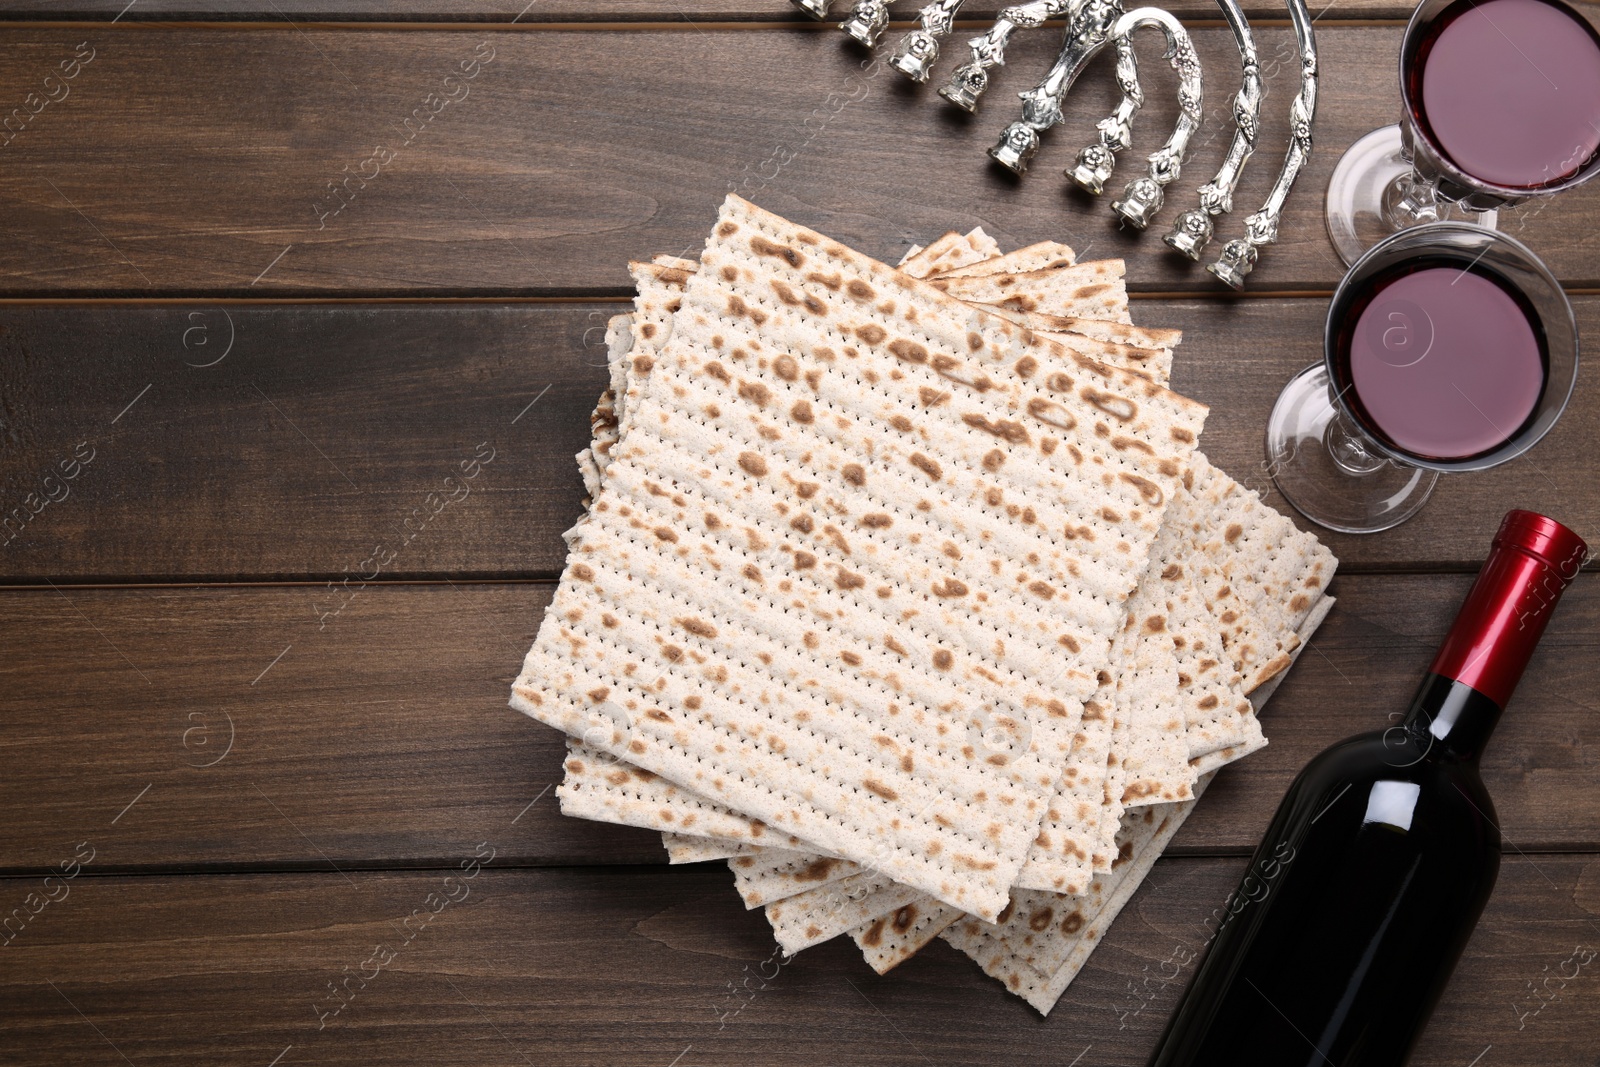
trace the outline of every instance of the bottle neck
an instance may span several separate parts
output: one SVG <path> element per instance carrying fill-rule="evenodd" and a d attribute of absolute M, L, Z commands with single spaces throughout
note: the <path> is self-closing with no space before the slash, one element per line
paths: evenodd
<path fill-rule="evenodd" d="M 1463 682 L 1431 672 L 1424 677 L 1402 724 L 1409 745 L 1428 759 L 1444 758 L 1476 763 L 1481 755 L 1502 713 L 1501 706 L 1484 694 Z"/>
<path fill-rule="evenodd" d="M 1504 517 L 1488 556 L 1414 698 L 1399 737 L 1385 737 L 1416 758 L 1451 758 L 1476 762 L 1537 645 L 1562 594 L 1587 556 L 1587 547 L 1576 534 L 1553 519 L 1532 512 L 1513 510 Z"/>
<path fill-rule="evenodd" d="M 1553 520 L 1530 512 L 1512 511 L 1507 516 L 1487 558 L 1431 666 L 1430 673 L 1465 684 L 1499 707 L 1505 706 L 1530 659 L 1566 586 L 1573 579 L 1587 552 L 1586 546 L 1576 535 Z"/>

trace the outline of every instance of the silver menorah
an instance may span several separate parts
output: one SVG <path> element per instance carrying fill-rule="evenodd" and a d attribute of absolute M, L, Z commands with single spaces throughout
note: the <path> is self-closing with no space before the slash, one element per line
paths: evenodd
<path fill-rule="evenodd" d="M 954 27 L 955 16 L 964 0 L 939 0 L 923 8 L 919 14 L 920 28 L 907 33 L 899 40 L 889 64 L 917 84 L 925 82 L 940 53 L 940 39 L 950 34 Z"/>
<path fill-rule="evenodd" d="M 1069 19 L 1068 44 L 1070 48 L 1073 24 L 1085 0 L 1035 0 L 1029 3 L 1003 9 L 992 28 L 985 34 L 968 42 L 971 55 L 969 61 L 956 69 L 947 85 L 940 90 L 940 95 L 968 112 L 975 111 L 980 97 L 988 87 L 990 69 L 1004 64 L 1005 47 L 1016 30 L 1037 28 L 1058 15 L 1065 13 Z"/>
<path fill-rule="evenodd" d="M 1254 151 L 1258 128 L 1259 110 L 1263 92 L 1252 31 L 1238 4 L 1222 0 L 1221 5 L 1239 51 L 1242 65 L 1241 87 L 1235 97 L 1233 110 L 1234 134 L 1223 163 L 1214 177 L 1199 189 L 1200 208 L 1182 212 L 1163 239 L 1167 244 L 1196 262 L 1214 235 L 1213 216 L 1231 211 L 1233 195 L 1246 163 Z"/>
<path fill-rule="evenodd" d="M 1061 105 L 1067 92 L 1092 59 L 1109 43 L 1122 10 L 1120 0 L 1075 0 L 1077 8 L 1068 25 L 1065 45 L 1043 80 L 1033 88 L 1018 94 L 1023 103 L 1023 117 L 1006 128 L 997 144 L 988 154 L 1000 164 L 1018 175 L 1025 173 L 1040 144 L 1040 135 L 1062 120 Z M 959 83 L 963 91 L 987 86 L 987 70 L 969 62 L 941 92 L 948 96 Z M 988 35 L 973 42 L 975 51 L 979 48 L 978 40 L 989 41 Z M 976 105 L 975 95 L 961 99 Z"/>
<path fill-rule="evenodd" d="M 1317 58 L 1312 20 L 1303 0 L 1287 0 L 1301 63 L 1301 90 L 1291 105 L 1291 138 L 1288 152 L 1263 207 L 1246 219 L 1246 236 L 1227 242 L 1218 260 L 1206 269 L 1233 289 L 1242 289 L 1246 278 L 1257 262 L 1260 247 L 1276 241 L 1283 206 L 1298 174 L 1308 159 L 1312 148 L 1312 126 L 1315 114 L 1317 77 Z"/>
<path fill-rule="evenodd" d="M 1020 177 L 1041 147 L 1042 135 L 1062 121 L 1062 107 L 1073 84 L 1099 53 L 1109 47 L 1116 53 L 1115 76 L 1121 99 L 1112 114 L 1097 124 L 1098 141 L 1082 149 L 1066 176 L 1091 196 L 1103 194 L 1120 155 L 1132 147 L 1132 125 L 1145 100 L 1131 38 L 1141 28 L 1158 28 L 1167 39 L 1164 56 L 1178 76 L 1179 119 L 1165 143 L 1147 157 L 1147 173 L 1128 181 L 1110 208 L 1120 223 L 1143 231 L 1163 206 L 1167 187 L 1178 180 L 1189 144 L 1202 122 L 1202 71 L 1190 37 L 1178 19 L 1162 8 L 1146 7 L 1124 12 L 1121 0 L 1033 0 L 1003 9 L 989 30 L 967 41 L 968 58 L 956 67 L 938 94 L 959 108 L 975 113 L 1015 34 L 1065 19 L 1064 39 L 1055 61 L 1035 87 L 1019 92 L 1023 117 L 1007 126 L 989 156 Z M 1226 156 L 1215 175 L 1198 189 L 1198 206 L 1182 211 L 1162 240 L 1190 260 L 1198 260 L 1215 235 L 1218 216 L 1229 213 L 1244 168 L 1256 148 L 1263 87 L 1251 27 L 1237 0 L 1217 0 L 1241 57 L 1241 80 L 1231 111 L 1233 133 Z M 1311 151 L 1315 108 L 1317 63 L 1312 22 L 1304 0 L 1286 0 L 1299 51 L 1301 86 L 1291 106 L 1291 135 L 1287 154 L 1264 205 L 1245 220 L 1245 236 L 1228 241 L 1208 272 L 1235 289 L 1242 288 L 1264 245 L 1275 242 L 1284 204 Z M 905 33 L 895 45 L 888 64 L 919 85 L 929 79 L 964 0 L 934 0 L 919 11 L 918 27 Z M 875 48 L 889 23 L 889 0 L 857 0 L 839 28 L 865 47 Z M 829 17 L 830 0 L 791 0 L 802 10 L 819 20 Z"/>

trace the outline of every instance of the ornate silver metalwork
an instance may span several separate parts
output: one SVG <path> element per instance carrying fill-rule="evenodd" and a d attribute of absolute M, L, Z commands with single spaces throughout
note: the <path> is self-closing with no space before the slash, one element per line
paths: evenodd
<path fill-rule="evenodd" d="M 1131 146 L 1131 121 L 1145 102 L 1139 80 L 1137 61 L 1129 36 L 1123 35 L 1115 38 L 1117 54 L 1115 75 L 1122 97 L 1112 114 L 1098 123 L 1099 142 L 1081 149 L 1075 166 L 1066 173 L 1079 187 L 1094 195 L 1100 195 L 1114 168 L 1117 154 Z"/>
<path fill-rule="evenodd" d="M 1179 76 L 1179 119 L 1167 143 L 1148 157 L 1149 174 L 1127 184 L 1121 199 L 1112 203 L 1112 209 L 1124 222 L 1143 230 L 1164 202 L 1164 186 L 1178 180 L 1189 142 L 1202 121 L 1203 96 L 1200 63 L 1189 36 L 1177 19 L 1162 8 L 1147 7 L 1130 12 L 1117 22 L 1119 41 L 1125 41 L 1135 28 L 1153 26 L 1163 29 L 1169 47 L 1164 55 Z"/>
<path fill-rule="evenodd" d="M 937 0 L 923 8 L 919 14 L 920 28 L 906 33 L 899 41 L 890 59 L 890 65 L 914 82 L 920 84 L 926 82 L 933 66 L 940 54 L 940 39 L 952 32 L 955 15 L 964 0 Z"/>
<path fill-rule="evenodd" d="M 887 26 L 890 20 L 888 0 L 857 0 L 851 13 L 838 27 L 859 43 L 870 49 L 875 47 L 883 31 Z"/>
<path fill-rule="evenodd" d="M 1232 211 L 1232 199 L 1244 167 L 1254 150 L 1259 124 L 1259 111 L 1263 89 L 1253 37 L 1247 19 L 1235 0 L 1218 0 L 1235 38 L 1242 64 L 1242 81 L 1233 106 L 1234 135 L 1224 160 L 1214 178 L 1199 189 L 1200 206 L 1182 212 L 1163 241 L 1192 260 L 1198 260 L 1215 233 L 1212 216 Z"/>
<path fill-rule="evenodd" d="M 1312 126 L 1316 106 L 1317 60 L 1312 20 L 1303 0 L 1287 0 L 1300 55 L 1302 80 L 1301 89 L 1291 106 L 1291 138 L 1289 148 L 1276 181 L 1262 208 L 1246 219 L 1246 236 L 1227 242 L 1218 260 L 1206 269 L 1233 289 L 1242 289 L 1246 278 L 1256 264 L 1260 246 L 1275 242 L 1284 203 L 1299 172 L 1309 157 L 1312 147 Z"/>
<path fill-rule="evenodd" d="M 1059 15 L 1066 14 L 1069 20 L 1075 19 L 1085 0 L 1033 0 L 1028 3 L 1006 8 L 1001 11 L 994 26 L 985 34 L 967 42 L 972 52 L 969 61 L 956 69 L 947 84 L 939 90 L 941 96 L 967 111 L 975 111 L 981 96 L 988 87 L 990 69 L 1003 64 L 1006 44 L 1015 30 L 1034 28 Z"/>
<path fill-rule="evenodd" d="M 1200 121 L 1201 93 L 1200 70 L 1190 39 L 1180 23 L 1165 11 L 1153 7 L 1137 9 L 1122 16 L 1111 30 L 1118 56 L 1115 75 L 1123 95 L 1112 115 L 1097 124 L 1101 141 L 1080 151 L 1077 164 L 1066 175 L 1087 192 L 1099 196 L 1110 177 L 1118 154 L 1131 145 L 1131 120 L 1144 102 L 1131 38 L 1134 30 L 1151 25 L 1163 29 L 1168 46 L 1164 56 L 1180 74 L 1180 121 L 1166 147 L 1150 157 L 1153 180 L 1139 179 L 1128 186 L 1136 199 L 1119 201 L 1114 207 L 1121 212 L 1121 204 L 1135 211 L 1135 205 L 1144 205 L 1150 214 L 1159 208 L 1162 197 L 1161 186 L 1177 178 L 1187 143 Z"/>
<path fill-rule="evenodd" d="M 1065 95 L 1085 67 L 1108 42 L 1115 22 L 1122 13 L 1121 0 L 1085 0 L 1070 23 L 1063 48 L 1045 78 L 1034 88 L 1018 94 L 1023 102 L 1023 118 L 1007 127 L 996 146 L 988 151 L 991 157 L 1019 176 L 1025 172 L 1039 145 L 1039 134 L 1061 121 L 1060 105 Z"/>
<path fill-rule="evenodd" d="M 1165 57 L 1178 74 L 1179 119 L 1166 143 L 1148 157 L 1148 172 L 1128 182 L 1110 208 L 1124 222 L 1142 231 L 1163 205 L 1166 187 L 1179 179 L 1185 154 L 1202 121 L 1201 65 L 1187 31 L 1171 13 L 1153 6 L 1124 12 L 1124 0 L 1027 0 L 1002 9 L 989 31 L 968 41 L 969 59 L 955 69 L 939 94 L 962 109 L 974 112 L 990 83 L 990 71 L 1004 64 L 1007 45 L 1016 31 L 1039 27 L 1059 16 L 1067 21 L 1062 46 L 1044 80 L 1020 94 L 1022 118 L 1008 125 L 988 155 L 1018 175 L 1024 174 L 1038 150 L 1043 133 L 1061 121 L 1064 98 L 1088 64 L 1109 43 L 1117 48 L 1116 77 L 1121 99 L 1112 113 L 1097 124 L 1098 142 L 1084 148 L 1067 174 L 1079 187 L 1097 196 L 1105 190 L 1120 154 L 1132 146 L 1132 124 L 1145 102 L 1131 36 L 1137 28 L 1160 27 L 1167 41 Z M 1215 217 L 1231 211 L 1242 172 L 1256 148 L 1264 87 L 1251 29 L 1238 0 L 1218 0 L 1239 51 L 1242 78 L 1232 106 L 1232 139 L 1218 171 L 1198 191 L 1198 206 L 1182 212 L 1162 240 L 1174 249 L 1196 261 L 1215 236 Z M 1245 236 L 1228 242 L 1208 271 L 1237 290 L 1257 263 L 1261 246 L 1275 242 L 1285 201 L 1311 153 L 1318 70 L 1313 28 L 1305 0 L 1286 0 L 1301 60 L 1301 86 L 1291 108 L 1291 139 L 1274 186 L 1260 209 L 1245 219 Z M 888 64 L 919 85 L 927 81 L 965 0 L 928 0 L 919 12 L 920 26 L 899 38 Z M 867 48 L 874 48 L 890 22 L 890 0 L 855 0 L 840 28 Z M 818 20 L 828 16 L 832 0 L 791 0 L 799 8 Z"/>

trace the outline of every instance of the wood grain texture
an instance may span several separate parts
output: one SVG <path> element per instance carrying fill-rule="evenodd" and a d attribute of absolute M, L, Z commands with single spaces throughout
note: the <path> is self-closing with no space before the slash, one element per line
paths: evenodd
<path fill-rule="evenodd" d="M 325 614 L 338 600 L 320 588 L 40 589 L 0 595 L 0 662 L 5 663 L 7 715 L 0 719 L 0 747 L 8 765 L 0 789 L 8 830 L 0 841 L 0 870 L 45 870 L 65 843 L 92 837 L 103 869 L 423 866 L 452 856 L 471 835 L 491 833 L 509 863 L 664 863 L 657 835 L 565 818 L 547 788 L 561 779 L 562 735 L 507 708 L 508 692 L 548 601 L 549 585 L 374 586 L 355 593 L 337 616 Z M 1339 604 L 1269 706 L 1264 723 L 1270 746 L 1221 774 L 1174 844 L 1179 853 L 1249 852 L 1297 770 L 1328 744 L 1363 730 L 1386 728 L 1408 699 L 1471 582 L 1469 576 L 1339 576 L 1333 589 Z M 1592 703 L 1600 671 L 1600 576 L 1583 575 L 1567 595 L 1484 760 L 1509 850 L 1595 850 L 1600 819 L 1600 717 Z"/>
<path fill-rule="evenodd" d="M 73 27 L 8 31 L 8 94 L 19 104 L 86 35 L 95 54 L 60 103 L 47 105 L 5 148 L 0 200 L 12 239 L 0 245 L 0 294 L 619 294 L 627 288 L 626 262 L 645 253 L 695 249 L 729 188 L 880 258 L 896 257 L 912 242 L 981 224 L 1010 246 L 1062 238 L 1089 256 L 1127 256 L 1133 290 L 1216 294 L 1221 286 L 1150 234 L 1116 230 L 1108 202 L 1067 193 L 1061 173 L 1115 102 L 1110 76 L 1085 77 L 1025 182 L 998 173 L 983 154 L 1018 110 L 1014 94 L 1040 76 L 1055 48 L 1054 34 L 1026 35 L 977 118 L 953 114 L 882 66 L 872 69 L 836 35 L 780 28 L 556 32 L 252 30 L 115 26 L 84 33 Z M 1318 39 L 1324 75 L 1316 130 L 1318 149 L 1289 203 L 1279 244 L 1266 253 L 1250 285 L 1258 292 L 1331 289 L 1343 272 L 1324 234 L 1322 194 L 1338 154 L 1357 137 L 1398 117 L 1397 26 L 1326 25 Z M 1268 87 L 1259 149 L 1237 196 L 1240 217 L 1261 202 L 1281 161 L 1297 64 L 1288 27 L 1261 26 L 1258 43 Z M 1506 227 L 1531 242 L 1570 285 L 1600 285 L 1600 271 L 1573 221 L 1593 215 L 1600 184 L 1508 217 Z M 1197 28 L 1196 48 L 1213 75 L 1203 128 L 1160 225 L 1167 225 L 1223 157 L 1237 54 L 1225 28 Z M 1155 146 L 1170 127 L 1177 104 L 1153 36 L 1140 40 L 1149 101 L 1136 126 L 1137 145 Z M 495 55 L 468 84 L 443 81 L 480 44 Z M 1242 217 L 1232 218 L 1220 236 L 1242 233 Z M 1134 176 L 1135 152 L 1117 181 Z"/>
<path fill-rule="evenodd" d="M 0 20 L 68 20 L 103 21 L 120 16 L 122 23 L 174 20 L 289 22 L 440 22 L 535 26 L 546 23 L 663 23 L 675 26 L 702 23 L 783 23 L 806 28 L 821 27 L 785 0 L 566 0 L 403 0 L 240 0 L 140 0 L 130 8 L 127 0 L 13 0 L 0 15 Z M 1408 19 L 1412 8 L 1390 0 L 1340 0 L 1318 16 L 1321 23 L 1343 19 Z M 981 32 L 997 12 L 1009 4 L 993 0 L 964 4 L 958 34 L 968 25 Z M 1190 18 L 1219 18 L 1218 8 L 1207 0 L 1177 0 L 1168 9 Z M 1241 5 L 1251 18 L 1286 18 L 1284 7 L 1266 0 L 1249 0 Z M 923 4 L 917 0 L 898 0 L 890 6 L 894 23 L 911 26 Z M 834 0 L 832 24 L 843 18 L 851 8 L 850 0 Z"/>
<path fill-rule="evenodd" d="M 623 305 L 28 307 L 0 307 L 0 581 L 30 582 L 345 580 L 381 545 L 393 554 L 379 578 L 552 578 L 566 557 L 559 535 L 579 514 L 582 489 L 572 455 L 587 444 L 587 416 L 606 379 L 603 323 Z M 1213 461 L 1290 513 L 1262 468 L 1261 434 L 1277 393 L 1289 376 L 1319 359 L 1326 299 L 1135 302 L 1138 322 L 1185 329 L 1173 370 L 1176 388 L 1212 406 L 1201 444 Z M 1379 538 L 1321 534 L 1350 569 L 1477 569 L 1496 519 L 1509 507 L 1541 508 L 1593 537 L 1600 532 L 1600 493 L 1584 443 L 1600 435 L 1600 381 L 1583 374 L 1574 401 L 1551 437 L 1523 458 L 1489 472 L 1446 476 L 1420 516 Z M 1600 335 L 1600 297 L 1579 297 L 1580 330 Z M 460 467 L 484 448 L 494 453 L 477 478 L 463 483 Z M 93 457 L 69 483 L 58 476 L 76 451 Z"/>
<path fill-rule="evenodd" d="M 871 973 L 847 939 L 834 940 L 779 966 L 764 918 L 741 908 L 726 869 L 532 872 L 480 867 L 472 880 L 445 883 L 445 871 L 225 877 L 78 877 L 0 953 L 0 991 L 7 1005 L 7 1063 L 184 1065 L 196 1063 L 314 1063 L 613 1065 L 884 1065 L 1032 1063 L 1143 1064 L 1192 969 L 1176 963 L 1202 950 L 1208 917 L 1237 883 L 1243 860 L 1161 860 L 1049 1018 L 1044 1020 L 941 941 L 884 978 Z M 1493 1062 L 1510 1066 L 1590 1063 L 1600 1004 L 1594 962 L 1570 980 L 1545 981 L 1594 944 L 1600 870 L 1593 858 L 1538 855 L 1505 863 L 1498 886 L 1411 1067 L 1462 1067 L 1493 1044 Z M 34 883 L 3 880 L 7 906 L 35 889 Z M 466 835 L 462 858 L 494 832 Z"/>
<path fill-rule="evenodd" d="M 1596 536 L 1600 515 L 1592 458 L 1600 401 L 1587 374 L 1561 426 L 1533 453 L 1494 472 L 1446 479 L 1421 517 L 1379 538 L 1326 537 L 1344 559 L 1336 609 L 1268 708 L 1269 748 L 1223 773 L 1050 1020 L 1044 1021 L 941 942 L 882 979 L 844 942 L 818 947 L 778 970 L 766 922 L 741 908 L 720 865 L 668 870 L 656 834 L 562 818 L 554 797 L 563 739 L 505 706 L 510 684 L 538 625 L 581 493 L 573 461 L 604 374 L 603 324 L 628 289 L 625 262 L 659 251 L 693 253 L 729 188 L 885 259 L 948 229 L 982 225 L 1008 246 L 1064 238 L 1088 257 L 1127 256 L 1139 322 L 1185 328 L 1174 384 L 1213 407 L 1203 445 L 1221 467 L 1265 490 L 1260 431 L 1282 381 L 1319 357 L 1325 295 L 1342 273 L 1322 230 L 1322 190 L 1343 147 L 1397 115 L 1397 26 L 1355 22 L 1410 14 L 1391 0 L 1341 0 L 1318 17 L 1323 83 L 1316 154 L 1251 285 L 1263 298 L 1234 300 L 1147 236 L 1119 235 L 1102 203 L 1064 194 L 1060 173 L 1114 102 L 1109 76 L 1090 75 L 1023 184 L 989 169 L 982 156 L 1054 49 L 1055 33 L 1027 35 L 977 120 L 953 116 L 778 0 L 402 0 L 18 0 L 7 5 L 0 111 L 22 106 L 83 40 L 95 56 L 0 152 L 0 296 L 48 300 L 0 307 L 0 584 L 0 877 L 0 1058 L 9 1064 L 456 1063 L 567 1065 L 1143 1063 L 1190 972 L 1173 963 L 1196 949 L 1296 770 L 1333 739 L 1389 724 L 1450 621 L 1501 510 L 1533 506 Z M 1414 1065 L 1591 1063 L 1600 1002 L 1592 963 L 1567 980 L 1575 953 L 1600 947 L 1600 793 L 1597 788 L 1600 574 L 1576 581 L 1484 760 L 1507 846 L 1499 887 Z M 1600 285 L 1591 243 L 1599 186 L 1502 217 L 1572 287 Z M 1295 55 L 1278 3 L 1250 0 L 1269 87 L 1261 146 L 1238 198 L 1240 217 L 1259 203 L 1282 157 Z M 1208 72 L 1208 117 L 1164 225 L 1220 161 L 1236 60 L 1224 29 L 1195 33 Z M 1149 37 L 1140 42 L 1148 101 L 1119 182 L 1175 117 L 1169 77 Z M 249 298 L 554 297 L 557 303 L 283 305 Z M 93 852 L 65 898 L 41 905 L 46 870 Z M 120 307 L 47 301 L 121 295 L 233 299 Z M 1600 331 L 1600 296 L 1576 299 L 1582 330 Z M 317 28 L 316 20 L 414 22 L 410 28 Z M 365 987 L 357 977 L 381 943 L 394 957 Z M 1176 11 L 1216 19 L 1210 0 L 1178 0 Z M 165 19 L 248 21 L 254 26 L 150 25 Z M 465 83 L 443 77 L 493 50 Z M 494 854 L 469 883 L 462 864 Z"/>
<path fill-rule="evenodd" d="M 553 308 L 490 307 L 2 309 L 0 347 L 8 370 L 5 515 L 12 521 L 0 565 L 8 575 L 167 580 L 224 577 L 346 579 L 382 544 L 389 558 L 382 576 L 505 577 L 556 572 L 565 554 L 559 535 L 579 514 L 581 490 L 573 454 L 589 442 L 588 414 L 605 381 L 604 322 L 615 306 Z M 76 451 L 92 456 L 58 501 L 33 514 L 51 476 Z M 482 454 L 491 460 L 469 481 L 460 467 Z M 73 370 L 45 351 L 76 352 L 83 360 Z"/>

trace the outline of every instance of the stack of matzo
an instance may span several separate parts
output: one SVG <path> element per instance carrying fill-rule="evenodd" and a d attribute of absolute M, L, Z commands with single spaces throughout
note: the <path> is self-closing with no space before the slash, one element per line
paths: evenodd
<path fill-rule="evenodd" d="M 881 974 L 940 935 L 1047 1013 L 1219 767 L 1266 744 L 1248 696 L 1272 686 L 1332 603 L 1323 592 L 1337 562 L 1324 548 L 1211 465 L 1196 448 L 1207 409 L 1165 388 L 1179 332 L 1131 326 L 1120 260 L 1077 264 L 1070 247 L 1048 242 L 1004 255 L 982 231 L 943 237 L 891 268 L 730 195 L 697 262 L 667 257 L 635 264 L 636 310 L 610 323 L 612 382 L 593 418 L 594 445 L 579 456 L 591 505 L 567 535 L 570 560 L 513 692 L 512 705 L 569 735 L 563 812 L 660 830 L 673 863 L 727 859 L 747 907 L 762 907 L 787 953 L 848 933 Z"/>

